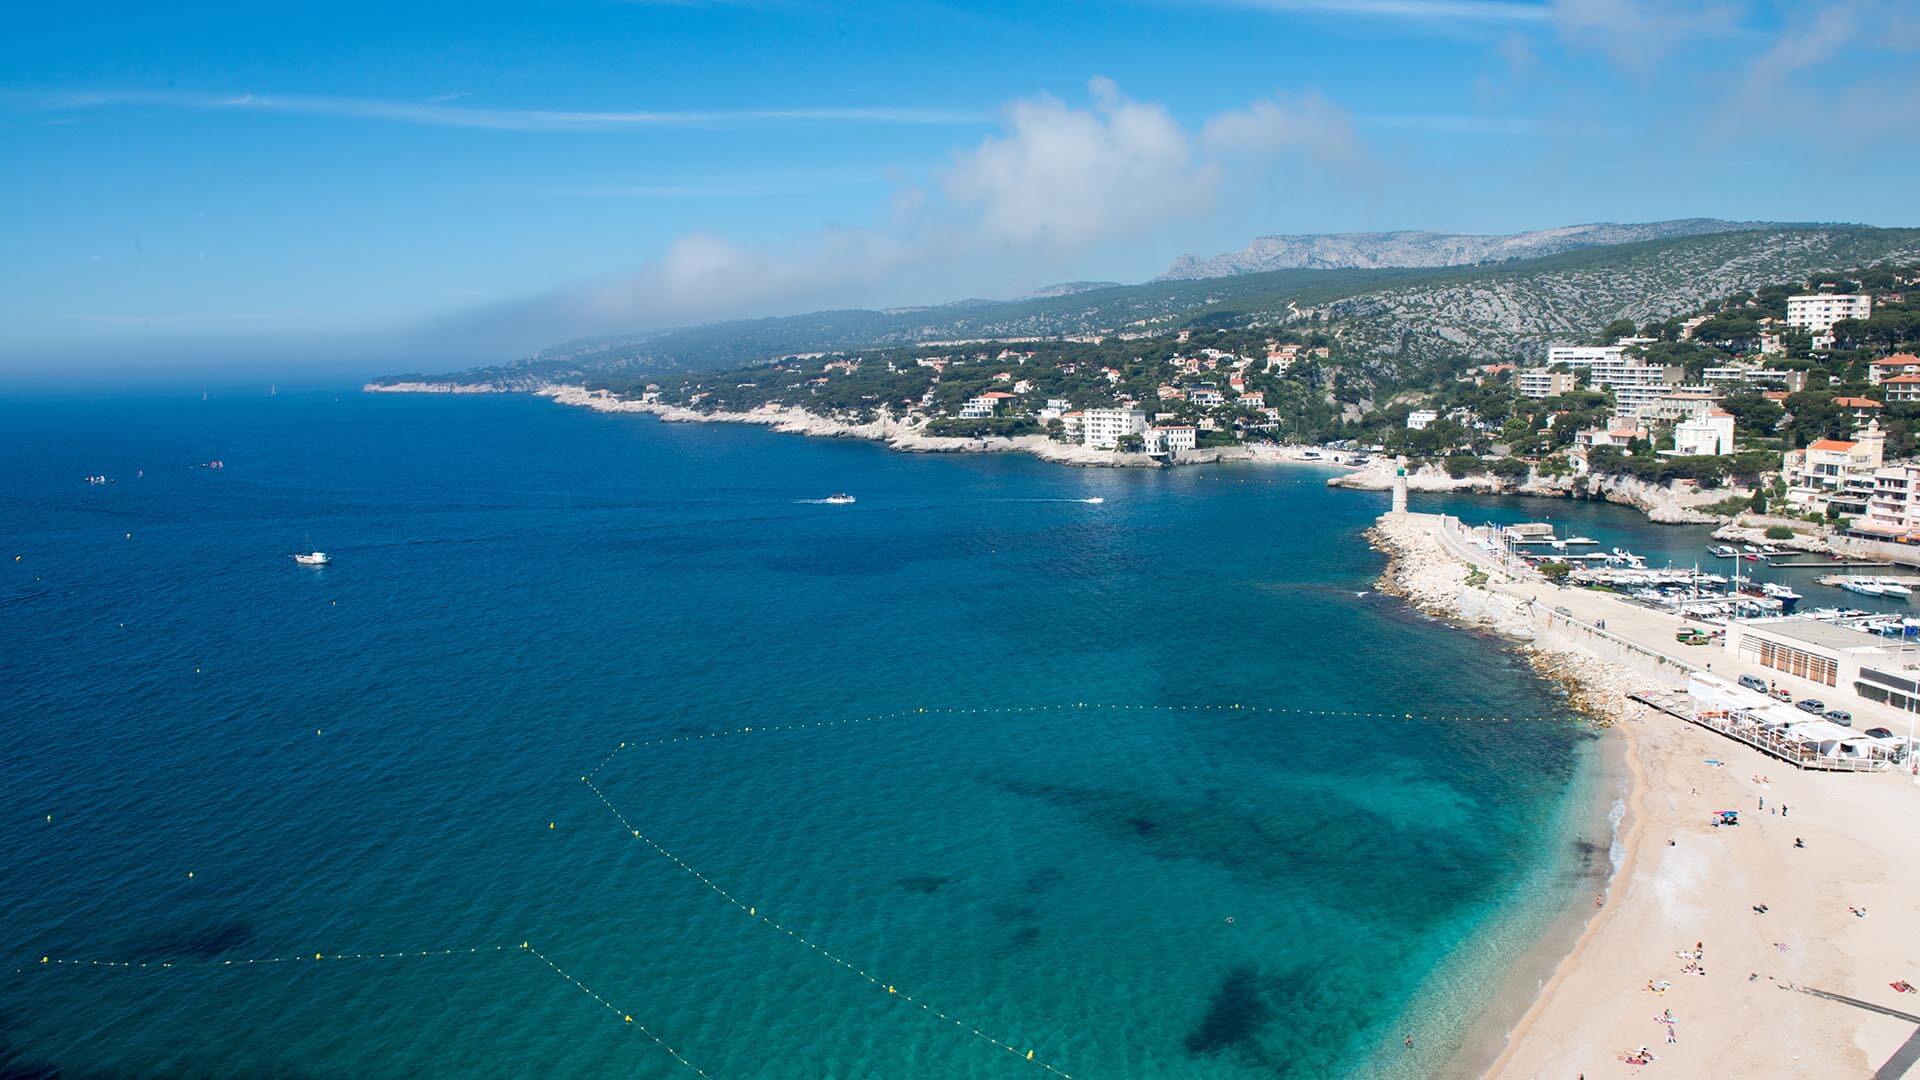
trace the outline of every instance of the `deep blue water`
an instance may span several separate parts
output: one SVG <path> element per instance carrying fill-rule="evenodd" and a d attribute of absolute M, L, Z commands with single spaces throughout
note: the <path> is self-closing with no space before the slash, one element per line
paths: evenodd
<path fill-rule="evenodd" d="M 915 456 L 855 443 L 592 414 L 526 398 L 341 394 L 0 402 L 0 735 L 1 1069 L 58 1068 L 67 1076 L 692 1076 L 623 1014 L 715 1077 L 1036 1077 L 1042 1061 L 1077 1077 L 1217 1078 L 1417 1073 L 1443 1058 L 1512 958 L 1592 883 L 1594 739 L 1577 725 L 1406 718 L 1562 714 L 1557 693 L 1498 644 L 1442 628 L 1369 591 L 1381 562 L 1359 536 L 1386 497 L 1329 490 L 1311 467 L 1079 471 L 1015 456 Z M 630 824 L 756 912 L 751 917 L 629 832 L 580 778 L 593 782 Z M 314 961 L 312 954 L 473 948 L 477 955 Z M 527 941 L 611 1004 L 611 1012 L 518 946 Z M 323 570 L 294 566 L 287 554 L 311 544 L 336 558 Z M 754 731 L 611 752 L 615 746 L 750 726 Z M 1308 715 L 1270 707 L 1393 713 L 1395 718 Z M 759 919 L 765 915 L 846 962 L 844 967 Z M 857 970 L 961 1021 L 947 1024 Z M 854 507 L 805 502 L 844 489 Z"/>

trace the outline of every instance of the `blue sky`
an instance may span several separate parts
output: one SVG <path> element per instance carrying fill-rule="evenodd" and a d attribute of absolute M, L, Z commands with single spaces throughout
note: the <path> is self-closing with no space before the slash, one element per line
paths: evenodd
<path fill-rule="evenodd" d="M 1065 279 L 1145 280 L 1182 252 L 1215 253 L 1263 233 L 1422 228 L 1479 232 L 1687 216 L 1914 225 L 1917 11 L 1883 0 L 1777 6 L 1739 0 L 1257 0 L 1110 4 L 688 3 L 558 3 L 450 8 L 46 5 L 12 12 L 0 60 L 0 377 L 103 372 L 159 378 L 233 366 L 285 374 L 460 366 L 510 357 L 568 336 L 836 305 L 890 305 L 1009 294 Z"/>

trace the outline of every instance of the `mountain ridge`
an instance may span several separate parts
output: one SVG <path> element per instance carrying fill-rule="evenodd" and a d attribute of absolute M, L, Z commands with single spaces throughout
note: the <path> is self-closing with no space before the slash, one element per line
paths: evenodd
<path fill-rule="evenodd" d="M 1687 218 L 1645 223 L 1591 223 L 1503 234 L 1444 233 L 1426 230 L 1269 235 L 1257 237 L 1244 248 L 1204 258 L 1190 254 L 1180 256 L 1155 282 L 1223 277 L 1282 269 L 1381 269 L 1479 265 L 1539 257 L 1585 248 L 1718 233 L 1821 226 L 1804 223 L 1742 222 L 1711 218 Z"/>

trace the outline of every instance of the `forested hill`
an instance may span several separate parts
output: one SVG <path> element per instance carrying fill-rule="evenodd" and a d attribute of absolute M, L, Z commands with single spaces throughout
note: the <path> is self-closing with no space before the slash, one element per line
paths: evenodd
<path fill-rule="evenodd" d="M 1348 354 L 1372 354 L 1376 363 L 1416 365 L 1451 356 L 1494 359 L 1539 355 L 1552 340 L 1589 337 L 1617 318 L 1644 323 L 1699 309 L 1712 299 L 1774 283 L 1890 261 L 1920 260 L 1920 230 L 1849 227 L 1782 227 L 1611 245 L 1488 266 L 1369 270 L 1298 269 L 1111 287 L 1004 302 L 978 301 L 929 308 L 825 311 L 777 318 L 733 321 L 624 337 L 566 343 L 524 360 L 436 378 L 513 387 L 593 377 L 731 367 L 791 354 L 962 340 L 1158 333 L 1182 326 L 1311 331 L 1332 336 Z"/>

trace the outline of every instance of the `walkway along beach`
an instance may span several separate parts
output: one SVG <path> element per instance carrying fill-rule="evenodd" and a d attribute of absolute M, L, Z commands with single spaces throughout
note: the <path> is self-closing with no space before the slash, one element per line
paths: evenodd
<path fill-rule="evenodd" d="M 1920 998 L 1893 985 L 1920 984 L 1920 790 L 1906 771 L 1863 774 L 1804 772 L 1704 728 L 1625 700 L 1630 692 L 1680 689 L 1696 664 L 1727 675 L 1762 674 L 1716 646 L 1689 649 L 1674 643 L 1679 618 L 1633 606 L 1603 593 L 1557 588 L 1521 570 L 1509 576 L 1492 553 L 1472 546 L 1457 521 L 1435 515 L 1388 513 L 1368 535 L 1391 559 L 1381 584 L 1437 618 L 1515 638 L 1542 671 L 1565 681 L 1581 706 L 1612 719 L 1624 743 L 1628 788 L 1618 868 L 1576 943 L 1513 1029 L 1487 1075 L 1510 1078 L 1641 1073 L 1682 1077 L 1849 1077 L 1902 1075 L 1920 1049 Z M 1739 826 L 1716 827 L 1714 814 L 1739 810 Z M 1627 1055 L 1646 1046 L 1652 1063 L 1632 1064 Z"/>

